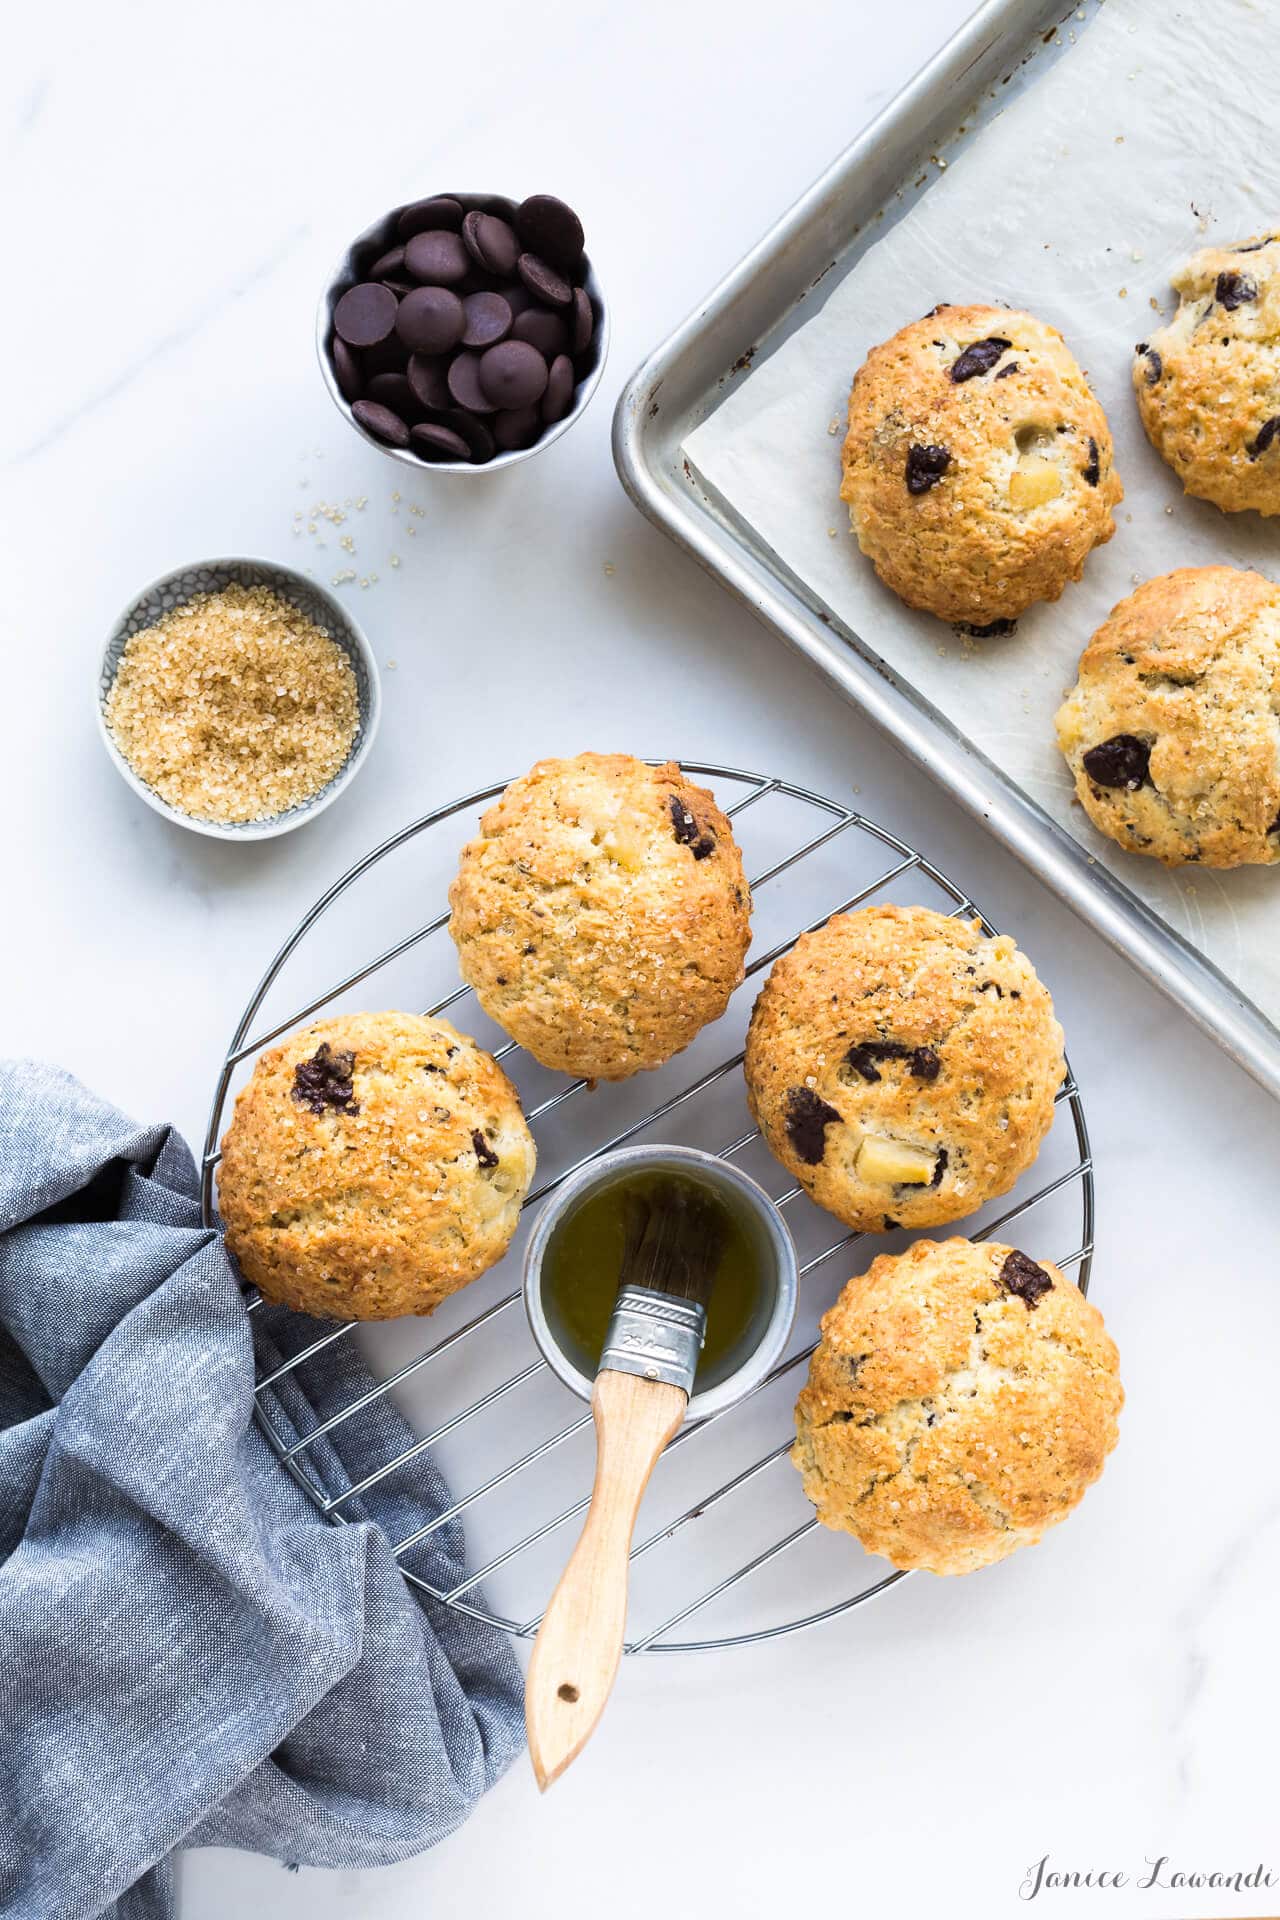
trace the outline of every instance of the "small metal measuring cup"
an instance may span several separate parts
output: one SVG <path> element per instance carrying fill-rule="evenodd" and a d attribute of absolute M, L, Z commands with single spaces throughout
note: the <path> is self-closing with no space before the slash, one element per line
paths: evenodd
<path fill-rule="evenodd" d="M 688 1404 L 686 1423 L 699 1421 L 730 1407 L 758 1386 L 783 1355 L 794 1319 L 798 1289 L 798 1266 L 794 1244 L 781 1213 L 761 1187 L 732 1163 L 704 1151 L 681 1145 L 642 1145 L 621 1149 L 593 1160 L 569 1177 L 542 1209 L 526 1249 L 523 1290 L 530 1327 L 539 1350 L 561 1381 L 583 1400 L 590 1400 L 600 1358 L 587 1352 L 542 1289 L 544 1256 L 559 1226 L 582 1202 L 602 1188 L 648 1172 L 681 1173 L 711 1188 L 740 1221 L 751 1239 L 764 1285 L 755 1313 L 735 1345 L 707 1368 L 700 1368 Z"/>

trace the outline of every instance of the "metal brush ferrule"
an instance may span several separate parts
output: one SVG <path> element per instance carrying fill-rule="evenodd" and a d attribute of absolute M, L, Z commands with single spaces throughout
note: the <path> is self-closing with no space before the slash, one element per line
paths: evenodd
<path fill-rule="evenodd" d="M 706 1310 L 701 1304 L 642 1287 L 624 1286 L 618 1293 L 598 1367 L 674 1384 L 690 1395 L 706 1328 Z"/>

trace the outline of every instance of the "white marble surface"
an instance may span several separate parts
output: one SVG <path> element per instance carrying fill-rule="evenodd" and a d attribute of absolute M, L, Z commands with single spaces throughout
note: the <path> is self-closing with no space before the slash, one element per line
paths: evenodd
<path fill-rule="evenodd" d="M 1019 933 L 1052 984 L 1091 1106 L 1101 1212 L 1095 1290 L 1121 1345 L 1129 1396 L 1120 1449 L 1079 1515 L 1036 1551 L 963 1583 L 912 1580 L 863 1613 L 759 1650 L 629 1665 L 591 1752 L 544 1803 L 521 1764 L 437 1854 L 377 1874 L 288 1876 L 273 1862 L 208 1852 L 184 1863 L 185 1920 L 214 1920 L 254 1906 L 274 1916 L 645 1913 L 652 1900 L 755 1920 L 801 1902 L 904 1920 L 1013 1914 L 1029 1863 L 1141 1873 L 1147 1854 L 1188 1869 L 1280 1867 L 1275 1808 L 1275 1591 L 1280 1578 L 1280 1505 L 1274 1460 L 1280 1114 L 1258 1090 L 632 511 L 615 483 L 607 445 L 611 403 L 631 367 L 962 17 L 966 0 L 779 10 L 752 0 L 655 1 L 642 14 L 570 0 L 459 10 L 229 2 L 215 11 L 140 4 L 117 16 L 75 0 L 12 26 L 0 89 L 8 292 L 0 310 L 6 390 L 0 643 L 9 676 L 0 1047 L 53 1054 L 137 1114 L 201 1126 L 212 1067 L 262 958 L 332 875 L 411 814 L 547 753 L 590 745 L 674 751 L 770 768 L 863 803 L 968 878 L 994 917 Z M 166 826 L 125 791 L 95 740 L 91 705 L 97 650 L 118 604 L 156 571 L 197 556 L 253 550 L 334 572 L 346 556 L 291 532 L 296 507 L 364 493 L 357 564 L 381 578 L 354 596 L 384 664 L 387 710 L 375 757 L 350 796 L 299 836 L 253 848 L 221 848 Z M 397 470 L 358 443 L 328 405 L 311 357 L 312 302 L 344 239 L 387 203 L 449 184 L 560 190 L 579 204 L 616 311 L 613 357 L 594 408 L 560 447 L 504 478 L 411 482 L 392 517 Z M 1280 1893 L 1143 1892 L 1044 1892 L 1043 1909 L 1178 1916 L 1275 1914 Z M 664 1815 L 638 1850 L 625 1837 L 649 1805 Z"/>

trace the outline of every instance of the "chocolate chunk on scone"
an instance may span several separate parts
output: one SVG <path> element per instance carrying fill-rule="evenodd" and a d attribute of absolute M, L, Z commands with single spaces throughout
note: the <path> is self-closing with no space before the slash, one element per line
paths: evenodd
<path fill-rule="evenodd" d="M 864 1547 L 898 1566 L 958 1575 L 1002 1559 L 1066 1517 L 1100 1474 L 1117 1437 L 1123 1397 L 1117 1352 L 1099 1312 L 1057 1268 L 1006 1246 L 957 1239 L 917 1242 L 900 1256 L 882 1256 L 848 1284 L 821 1322 L 821 1338 L 795 1409 L 797 1437 L 792 1456 L 822 1525 L 854 1534 Z"/>
<path fill-rule="evenodd" d="M 1127 850 L 1152 856 L 1170 867 L 1190 863 L 1220 868 L 1280 861 L 1280 588 L 1257 572 L 1214 566 L 1180 569 L 1147 582 L 1113 608 L 1080 659 L 1077 682 L 1057 714 L 1058 742 L 1073 774 L 1078 798 L 1096 827 Z"/>
<path fill-rule="evenodd" d="M 742 977 L 751 902 L 732 828 L 710 792 L 688 779 L 674 761 L 656 768 L 630 756 L 590 754 L 542 762 L 510 785 L 481 821 L 479 836 L 466 846 L 450 893 L 451 929 L 463 974 L 488 1014 L 544 1065 L 591 1079 L 616 1080 L 660 1064 L 689 1044 L 704 1024 L 721 1016 Z"/>
<path fill-rule="evenodd" d="M 745 1059 L 748 1099 L 768 1147 L 819 1204 L 856 1229 L 875 1231 L 932 1225 L 962 1217 L 1009 1188 L 1035 1157 L 1053 1119 L 1055 1096 L 1065 1073 L 1061 1034 L 1049 995 L 1012 939 L 923 908 L 882 906 L 836 917 L 804 936 L 774 966 L 752 1012 Z"/>
<path fill-rule="evenodd" d="M 1275 444 L 1280 425 L 1280 235 L 1266 234 L 1234 246 L 1203 248 L 1171 280 L 1180 302 L 1173 318 L 1134 350 L 1133 383 L 1139 411 L 1150 442 L 1181 478 L 1186 492 L 1230 512 L 1252 509 L 1265 516 L 1280 514 L 1280 447 Z"/>
<path fill-rule="evenodd" d="M 393 1012 L 341 1015 L 296 1032 L 261 1056 L 239 1097 L 223 1145 L 217 1192 L 228 1245 L 244 1275 L 265 1297 L 321 1317 L 370 1320 L 425 1313 L 501 1259 L 514 1231 L 534 1172 L 535 1150 L 515 1089 L 492 1057 L 442 1019 Z"/>
<path fill-rule="evenodd" d="M 1105 416 L 1059 333 L 1027 314 L 993 307 L 942 305 L 872 350 L 854 380 L 849 402 L 841 497 L 849 504 L 852 529 L 883 581 L 907 603 L 973 630 L 1012 620 L 1034 601 L 1057 599 L 1067 582 L 1080 576 L 1087 554 L 1114 534 L 1112 510 L 1122 497 Z"/>

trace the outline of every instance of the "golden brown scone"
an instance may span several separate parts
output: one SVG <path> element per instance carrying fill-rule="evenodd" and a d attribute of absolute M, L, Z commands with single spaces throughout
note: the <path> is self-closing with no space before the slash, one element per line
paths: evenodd
<path fill-rule="evenodd" d="M 872 350 L 852 382 L 840 497 L 848 503 L 853 532 L 881 578 L 906 604 L 974 628 L 1014 619 L 1035 601 L 1057 599 L 1069 581 L 1080 578 L 1088 552 L 1114 535 L 1113 509 L 1123 496 L 1106 418 L 1059 332 L 1025 313 L 991 306 L 940 306 Z"/>
<path fill-rule="evenodd" d="M 1058 742 L 1074 775 L 1078 797 L 1095 825 L 1128 851 L 1151 855 L 1170 867 L 1193 862 L 1216 868 L 1276 863 L 1280 849 L 1280 589 L 1257 572 L 1212 566 L 1180 569 L 1145 583 L 1113 609 L 1081 657 L 1078 681 L 1057 714 Z"/>
<path fill-rule="evenodd" d="M 263 1054 L 239 1096 L 222 1147 L 218 1198 L 228 1245 L 244 1274 L 268 1298 L 321 1317 L 367 1320 L 426 1313 L 499 1260 L 513 1235 L 534 1170 L 535 1150 L 515 1089 L 491 1056 L 444 1020 L 395 1011 L 339 1016 L 305 1027 Z"/>
<path fill-rule="evenodd" d="M 1010 936 L 983 936 L 980 926 L 922 908 L 877 906 L 831 919 L 776 962 L 752 1012 L 744 1060 L 749 1104 L 769 1148 L 817 1203 L 854 1228 L 871 1231 L 928 1226 L 960 1218 L 1010 1188 L 1035 1157 L 1052 1123 L 1056 1093 L 1064 1076 L 1063 1037 L 1048 993 Z"/>
<path fill-rule="evenodd" d="M 686 778 L 675 761 L 655 769 L 632 756 L 585 753 L 571 759 L 543 761 L 511 784 L 482 818 L 479 836 L 466 846 L 450 894 L 452 932 L 462 972 L 487 1013 L 544 1065 L 593 1080 L 618 1080 L 663 1063 L 723 1013 L 743 974 L 751 905 L 738 844 L 711 793 Z"/>
<path fill-rule="evenodd" d="M 1182 480 L 1186 492 L 1230 512 L 1252 509 L 1265 516 L 1280 513 L 1280 236 L 1266 235 L 1233 246 L 1202 248 L 1171 280 L 1180 302 L 1173 319 L 1136 347 L 1132 378 L 1140 414 L 1151 443 Z"/>
<path fill-rule="evenodd" d="M 900 1256 L 880 1256 L 846 1287 L 821 1322 L 822 1337 L 796 1405 L 797 1438 L 792 1455 L 822 1524 L 853 1534 L 869 1552 L 887 1557 L 895 1566 L 957 1575 L 1000 1560 L 1067 1516 L 1101 1472 L 1115 1441 L 1123 1396 L 1117 1351 L 1098 1311 L 1055 1266 L 1004 1245 L 919 1241 Z"/>

